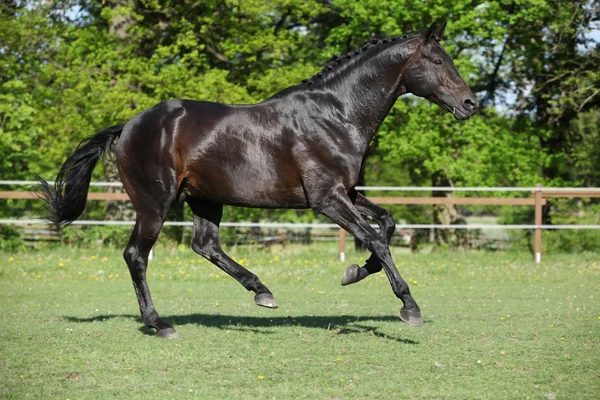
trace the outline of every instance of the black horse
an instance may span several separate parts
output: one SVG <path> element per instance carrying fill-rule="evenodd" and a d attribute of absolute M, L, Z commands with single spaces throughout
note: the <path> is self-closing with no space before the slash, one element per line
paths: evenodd
<path fill-rule="evenodd" d="M 409 92 L 432 101 L 453 114 L 457 120 L 468 119 L 476 112 L 476 99 L 455 68 L 452 60 L 439 44 L 445 27 L 434 24 L 424 33 L 376 40 L 336 60 L 312 78 L 282 91 L 261 103 L 253 105 L 228 105 L 203 101 L 177 100 L 164 101 L 142 112 L 125 124 L 111 127 L 87 139 L 63 165 L 53 187 L 40 178 L 41 191 L 50 213 L 49 220 L 55 224 L 68 224 L 80 216 L 84 210 L 93 167 L 104 152 L 110 150 L 114 140 L 119 137 L 115 147 L 117 165 L 123 185 L 137 212 L 135 227 L 124 253 L 138 299 L 143 322 L 163 337 L 177 337 L 174 328 L 160 318 L 153 305 L 146 279 L 148 255 L 156 240 L 172 203 L 186 201 L 194 213 L 194 236 L 192 248 L 256 294 L 254 300 L 260 306 L 276 308 L 277 304 L 270 290 L 252 273 L 227 256 L 219 244 L 219 228 L 223 205 L 269 208 L 310 208 L 327 216 L 367 245 L 372 254 L 363 267 L 352 265 L 343 274 L 342 285 L 354 283 L 383 268 L 397 297 L 402 300 L 401 319 L 410 325 L 421 326 L 423 322 L 418 306 L 395 266 L 389 250 L 389 242 L 396 226 L 389 212 L 368 200 L 355 189 L 369 143 L 399 96 Z M 373 218 L 381 228 L 380 234 L 367 223 L 365 216 Z"/>

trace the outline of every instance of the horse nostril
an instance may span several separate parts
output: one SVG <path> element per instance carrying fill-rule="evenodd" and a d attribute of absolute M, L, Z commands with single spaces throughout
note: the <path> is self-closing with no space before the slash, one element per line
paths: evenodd
<path fill-rule="evenodd" d="M 471 98 L 468 98 L 464 100 L 463 104 L 465 109 L 469 111 L 473 111 L 477 106 L 477 104 L 475 100 Z"/>

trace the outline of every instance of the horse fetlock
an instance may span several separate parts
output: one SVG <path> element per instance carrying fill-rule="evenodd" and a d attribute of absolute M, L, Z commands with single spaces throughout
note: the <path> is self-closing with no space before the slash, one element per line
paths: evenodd
<path fill-rule="evenodd" d="M 363 268 L 370 274 L 378 273 L 379 272 L 383 269 L 383 265 L 379 259 L 376 255 L 372 254 L 366 262 Z"/>
<path fill-rule="evenodd" d="M 179 337 L 178 333 L 175 330 L 173 326 L 165 322 L 157 316 L 159 315 L 155 313 L 151 318 L 142 318 L 145 325 L 156 330 L 156 335 L 160 337 L 167 338 L 175 338 Z"/>
<path fill-rule="evenodd" d="M 166 327 L 170 327 L 172 326 L 161 320 L 158 314 L 152 305 L 140 307 L 143 323 L 147 326 L 158 330 Z"/>

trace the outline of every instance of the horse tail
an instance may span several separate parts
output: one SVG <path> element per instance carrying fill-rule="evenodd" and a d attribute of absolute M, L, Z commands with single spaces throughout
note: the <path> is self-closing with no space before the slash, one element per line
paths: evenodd
<path fill-rule="evenodd" d="M 45 201 L 45 207 L 49 214 L 46 218 L 54 225 L 69 225 L 84 212 L 93 169 L 97 162 L 104 153 L 110 150 L 115 139 L 120 136 L 125 124 L 109 127 L 98 133 L 83 140 L 79 145 L 77 149 L 65 162 L 62 166 L 53 185 L 49 184 L 46 180 L 36 175 L 39 182 L 38 191 L 41 199 Z"/>

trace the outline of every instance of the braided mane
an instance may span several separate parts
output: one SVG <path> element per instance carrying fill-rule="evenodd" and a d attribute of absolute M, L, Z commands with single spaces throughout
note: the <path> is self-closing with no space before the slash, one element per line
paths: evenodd
<path fill-rule="evenodd" d="M 380 44 L 384 44 L 397 41 L 401 39 L 405 39 L 414 37 L 420 35 L 416 34 L 412 35 L 405 34 L 401 36 L 392 36 L 387 38 L 379 39 L 374 39 L 368 42 L 361 47 L 351 51 L 344 56 L 335 56 L 333 62 L 327 65 L 319 72 L 314 75 L 308 79 L 302 80 L 302 84 L 310 85 L 314 83 L 316 79 L 318 79 L 324 76 L 329 72 L 333 70 L 339 65 L 344 63 L 344 61 L 349 60 L 358 55 Z"/>

